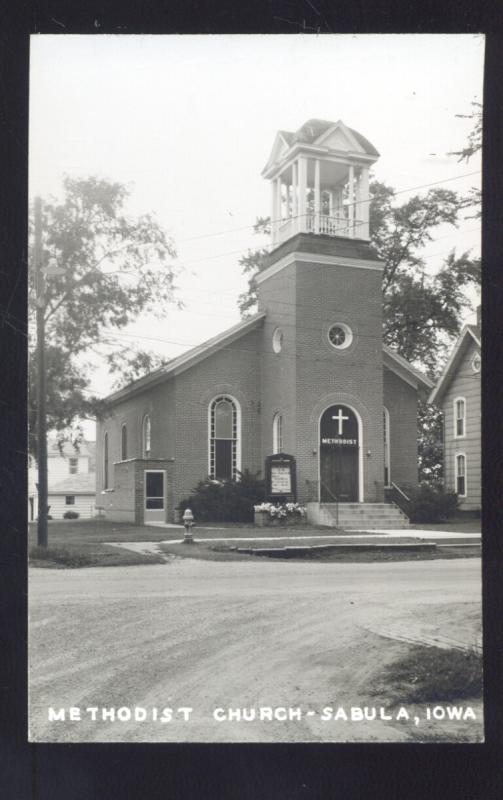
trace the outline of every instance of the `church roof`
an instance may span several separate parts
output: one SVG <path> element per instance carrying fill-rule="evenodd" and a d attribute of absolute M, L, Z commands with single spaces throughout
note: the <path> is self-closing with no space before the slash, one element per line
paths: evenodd
<path fill-rule="evenodd" d="M 105 398 L 106 403 L 114 404 L 129 396 L 159 383 L 189 368 L 220 349 L 260 326 L 265 318 L 266 313 L 258 313 L 212 338 L 190 349 L 178 357 L 171 360 L 163 367 L 129 384 L 123 388 Z"/>
<path fill-rule="evenodd" d="M 71 475 L 56 483 L 48 487 L 48 493 L 65 495 L 70 494 L 89 494 L 94 495 L 96 491 L 96 472 L 84 473 Z"/>
<path fill-rule="evenodd" d="M 432 389 L 434 382 L 423 373 L 417 369 L 408 361 L 394 350 L 387 345 L 383 345 L 383 365 L 395 373 L 400 377 L 418 389 Z"/>
<path fill-rule="evenodd" d="M 481 345 L 481 326 L 468 324 L 464 326 L 458 339 L 439 379 L 429 398 L 429 402 L 433 402 L 440 403 L 452 379 L 455 375 L 459 365 L 466 351 L 468 345 L 473 341 L 480 349 Z"/>
<path fill-rule="evenodd" d="M 105 398 L 106 403 L 113 405 L 131 396 L 154 386 L 193 366 L 224 347 L 260 326 L 266 317 L 266 313 L 261 312 L 256 314 L 197 346 L 171 361 L 163 367 L 131 383 Z M 431 380 L 388 346 L 383 345 L 383 365 L 416 388 L 430 389 L 434 386 Z"/>
<path fill-rule="evenodd" d="M 292 138 L 290 145 L 296 142 L 308 144 L 314 144 L 324 133 L 342 123 L 318 119 L 310 119 L 299 128 L 295 133 L 289 134 Z M 347 130 L 352 134 L 364 150 L 370 155 L 379 156 L 379 152 L 364 136 L 354 129 L 346 126 Z M 281 134 L 286 138 L 287 132 L 281 130 Z"/>
<path fill-rule="evenodd" d="M 379 153 L 369 140 L 356 130 L 345 125 L 341 119 L 336 122 L 314 118 L 307 121 L 295 131 L 279 130 L 276 135 L 268 161 L 261 174 L 269 178 L 274 174 L 276 169 L 280 168 L 290 156 L 298 150 L 306 149 L 310 153 L 318 153 L 323 155 L 330 151 L 342 151 L 349 154 L 354 158 L 359 158 L 366 163 L 373 163 L 379 158 Z"/>

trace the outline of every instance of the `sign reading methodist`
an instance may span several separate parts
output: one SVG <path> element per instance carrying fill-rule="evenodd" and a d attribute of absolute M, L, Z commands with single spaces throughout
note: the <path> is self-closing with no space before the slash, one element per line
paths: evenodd
<path fill-rule="evenodd" d="M 320 444 L 326 446 L 334 445 L 340 447 L 357 447 L 359 444 L 357 419 L 351 409 L 344 406 L 333 406 L 325 412 L 321 420 L 320 433 Z"/>

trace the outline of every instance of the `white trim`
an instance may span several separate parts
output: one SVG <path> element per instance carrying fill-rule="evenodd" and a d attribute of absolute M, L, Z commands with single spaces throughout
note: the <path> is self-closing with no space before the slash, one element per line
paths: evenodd
<path fill-rule="evenodd" d="M 141 458 L 146 459 L 150 458 L 151 450 L 151 419 L 149 413 L 145 413 L 142 418 L 141 441 Z M 146 419 L 149 423 L 149 431 L 150 447 L 148 450 L 148 456 L 147 453 L 146 444 L 145 427 Z"/>
<path fill-rule="evenodd" d="M 211 408 L 214 401 L 218 398 L 222 397 L 230 400 L 235 404 L 236 410 L 236 431 L 237 435 L 236 446 L 236 471 L 241 473 L 242 469 L 241 461 L 242 449 L 241 440 L 242 436 L 241 429 L 241 422 L 242 418 L 241 411 L 241 406 L 236 397 L 227 392 L 221 392 L 214 395 L 208 403 L 207 420 L 207 459 L 208 469 L 207 474 L 211 476 Z M 238 475 L 235 480 L 239 479 Z M 234 480 L 234 476 L 231 478 Z"/>
<path fill-rule="evenodd" d="M 390 431 L 390 418 L 389 411 L 387 407 L 383 406 L 383 412 L 385 419 L 385 426 L 386 438 L 384 442 L 384 466 L 388 468 L 388 482 L 389 483 L 385 484 L 385 488 L 390 488 L 392 484 L 391 473 L 391 455 L 390 438 L 391 440 Z"/>
<path fill-rule="evenodd" d="M 103 442 L 102 465 L 103 472 L 102 477 L 102 489 L 106 491 L 111 489 L 110 478 L 110 461 L 109 432 L 105 431 L 103 435 Z"/>
<path fill-rule="evenodd" d="M 347 165 L 352 162 L 357 166 L 371 166 L 378 160 L 379 156 L 371 155 L 365 151 L 361 150 L 355 151 L 349 151 L 330 149 L 326 146 L 313 144 L 309 144 L 304 142 L 295 142 L 290 147 L 282 156 L 280 160 L 271 160 L 271 156 L 261 173 L 261 176 L 272 181 L 277 175 L 278 171 L 282 171 L 290 166 L 293 159 L 301 154 L 309 158 L 313 158 L 320 155 L 324 161 L 332 161 L 341 163 Z"/>
<path fill-rule="evenodd" d="M 481 356 L 480 352 L 477 351 L 473 356 L 471 360 L 471 368 L 474 374 L 480 374 L 481 370 Z M 478 368 L 476 368 L 475 362 L 478 358 L 479 364 Z"/>
<path fill-rule="evenodd" d="M 369 155 L 358 142 L 351 132 L 341 120 L 339 120 L 318 137 L 313 144 L 317 146 L 321 146 L 323 142 L 331 136 L 333 132 L 340 130 L 347 139 L 349 144 L 353 148 L 352 152 L 362 153 L 366 155 Z M 336 149 L 340 152 L 340 147 Z"/>
<path fill-rule="evenodd" d="M 123 461 L 127 460 L 128 444 L 128 438 L 127 423 L 123 422 L 121 425 L 120 449 L 121 459 L 119 460 Z M 126 453 L 124 456 L 123 447 L 123 432 L 125 428 L 126 434 Z"/>
<path fill-rule="evenodd" d="M 453 399 L 453 435 L 454 439 L 462 439 L 466 438 L 466 433 L 467 407 L 466 398 L 463 396 L 458 396 Z M 457 402 L 463 402 L 463 433 L 458 435 L 457 431 L 457 423 L 458 419 L 457 414 Z"/>
<path fill-rule="evenodd" d="M 143 475 L 144 475 L 143 496 L 143 522 L 146 523 L 145 516 L 148 511 L 159 511 L 162 509 L 146 509 L 146 502 L 147 496 L 146 493 L 146 476 L 150 473 L 156 473 L 163 474 L 163 505 L 164 521 L 166 521 L 168 508 L 167 497 L 167 471 L 159 469 L 145 469 Z"/>
<path fill-rule="evenodd" d="M 382 271 L 383 265 L 381 261 L 370 260 L 321 254 L 298 252 L 294 252 L 288 254 L 255 276 L 256 283 L 259 284 L 268 278 L 276 274 L 283 269 L 296 261 L 306 263 L 316 263 L 331 266 L 342 266 Z"/>
<path fill-rule="evenodd" d="M 283 446 L 283 418 L 282 413 L 278 411 L 274 414 L 273 421 L 273 454 L 277 454 L 282 452 Z"/>
<path fill-rule="evenodd" d="M 364 481 L 363 458 L 363 428 L 362 419 L 360 414 L 355 407 L 345 402 L 330 402 L 321 412 L 319 416 L 317 428 L 317 439 L 316 448 L 318 452 L 318 502 L 321 502 L 321 467 L 320 463 L 321 459 L 321 418 L 328 408 L 336 405 L 343 406 L 350 409 L 355 414 L 358 425 L 358 438 L 359 442 L 358 449 L 358 503 L 364 502 Z"/>
<path fill-rule="evenodd" d="M 468 486 L 467 463 L 467 459 L 465 451 L 459 451 L 454 454 L 454 492 L 461 498 L 466 498 L 468 493 Z M 464 475 L 462 476 L 458 475 L 457 464 L 457 460 L 460 455 L 464 458 Z M 457 487 L 458 477 L 464 477 L 464 487 L 465 491 L 464 494 L 458 494 Z"/>
<path fill-rule="evenodd" d="M 481 345 L 481 341 L 475 334 L 469 325 L 466 325 L 462 331 L 436 385 L 433 389 L 428 399 L 429 404 L 439 400 L 439 395 L 448 381 L 451 371 L 454 366 L 457 357 L 466 338 L 469 333 L 480 349 Z"/>
<path fill-rule="evenodd" d="M 343 322 L 338 321 L 333 323 L 330 323 L 327 332 L 327 340 L 330 346 L 334 349 L 338 351 L 348 349 L 353 342 L 354 337 L 352 329 L 347 324 Z M 332 329 L 338 327 L 341 329 L 345 336 L 344 342 L 340 345 L 337 345 L 333 343 L 330 337 L 330 333 Z"/>
<path fill-rule="evenodd" d="M 284 335 L 282 330 L 279 326 L 274 329 L 272 339 L 272 343 L 273 353 L 277 354 L 281 353 L 283 342 Z"/>

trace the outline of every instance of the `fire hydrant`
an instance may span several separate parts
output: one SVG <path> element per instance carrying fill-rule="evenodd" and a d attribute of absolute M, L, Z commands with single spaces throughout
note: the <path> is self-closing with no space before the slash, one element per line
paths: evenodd
<path fill-rule="evenodd" d="M 185 528 L 184 537 L 184 543 L 193 543 L 193 539 L 192 528 L 194 524 L 194 517 L 192 511 L 188 508 L 186 508 L 183 514 L 183 523 Z"/>

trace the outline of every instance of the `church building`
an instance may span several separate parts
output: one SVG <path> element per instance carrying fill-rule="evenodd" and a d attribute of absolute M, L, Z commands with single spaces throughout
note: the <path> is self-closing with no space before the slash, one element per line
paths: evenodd
<path fill-rule="evenodd" d="M 107 412 L 97 426 L 97 504 L 109 519 L 145 524 L 152 522 L 172 522 L 178 502 L 190 495 L 197 482 L 209 476 L 217 480 L 238 479 L 241 471 L 265 474 L 266 459 L 273 454 L 286 453 L 294 459 L 296 500 L 307 505 L 311 521 L 330 524 L 333 503 L 349 521 L 352 512 L 359 521 L 404 522 L 396 506 L 384 504 L 386 488 L 417 486 L 417 394 L 432 389 L 432 382 L 382 342 L 382 265 L 369 242 L 369 170 L 380 154 L 363 135 L 339 122 L 310 120 L 295 132 L 278 131 L 263 175 L 271 184 L 272 249 L 264 269 L 257 275 L 258 297 L 257 313 L 106 398 Z"/>

